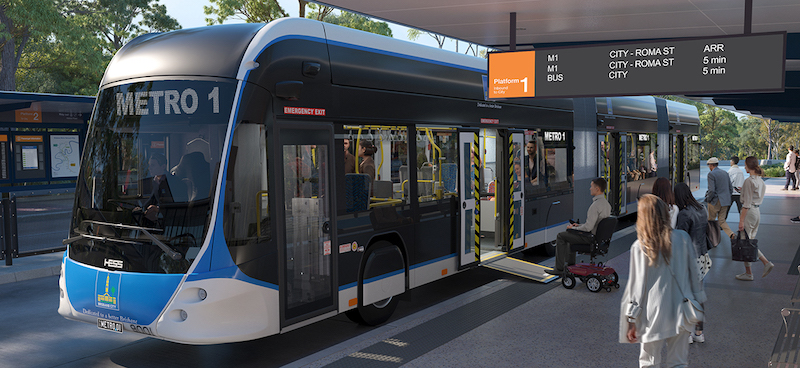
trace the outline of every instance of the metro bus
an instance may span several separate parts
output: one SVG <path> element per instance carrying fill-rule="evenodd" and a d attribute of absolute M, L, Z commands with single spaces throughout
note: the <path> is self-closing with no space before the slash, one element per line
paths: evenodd
<path fill-rule="evenodd" d="M 620 164 L 622 134 L 616 128 L 597 130 L 600 119 L 633 123 L 653 118 L 620 114 L 632 100 L 650 108 L 658 123 L 652 128 L 657 140 L 674 135 L 676 141 L 690 139 L 691 134 L 670 132 L 666 103 L 653 97 L 487 102 L 483 97 L 482 77 L 486 74 L 486 60 L 305 19 L 289 18 L 263 24 L 222 25 L 140 36 L 123 47 L 110 63 L 103 78 L 87 136 L 69 238 L 60 279 L 60 315 L 115 332 L 135 332 L 186 344 L 211 344 L 249 340 L 289 331 L 343 312 L 356 322 L 375 326 L 388 320 L 404 291 L 482 264 L 547 283 L 555 278 L 544 273 L 545 267 L 508 256 L 553 241 L 574 214 L 584 212 L 589 203 L 588 181 L 606 174 L 619 189 L 626 172 Z M 668 175 L 667 154 L 658 151 L 660 167 L 645 176 Z M 615 104 L 615 113 L 598 114 L 598 103 Z M 361 156 L 368 164 L 345 165 L 349 154 Z M 615 199 L 617 215 L 626 202 Z"/>

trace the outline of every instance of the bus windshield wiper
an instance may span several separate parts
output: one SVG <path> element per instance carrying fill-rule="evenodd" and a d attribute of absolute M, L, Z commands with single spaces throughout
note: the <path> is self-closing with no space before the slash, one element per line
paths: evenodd
<path fill-rule="evenodd" d="M 175 251 L 151 234 L 150 231 L 164 231 L 160 229 L 140 227 L 140 226 L 127 225 L 119 223 L 116 224 L 97 221 L 87 220 L 88 223 L 101 225 L 124 229 L 140 231 L 167 254 L 172 260 L 179 260 L 183 257 L 180 253 Z M 97 240 L 118 242 L 136 244 L 140 244 L 142 243 L 109 238 L 86 234 L 80 234 L 77 236 L 62 240 L 62 244 L 66 245 L 81 239 L 86 238 Z"/>

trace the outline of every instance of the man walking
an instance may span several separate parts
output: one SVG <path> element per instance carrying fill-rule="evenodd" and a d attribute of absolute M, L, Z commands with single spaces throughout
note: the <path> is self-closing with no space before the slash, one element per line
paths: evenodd
<path fill-rule="evenodd" d="M 737 210 L 741 213 L 742 206 L 740 198 L 741 198 L 741 190 L 744 180 L 744 172 L 738 167 L 739 157 L 737 156 L 732 156 L 730 160 L 731 168 L 727 171 L 732 185 L 733 192 L 732 193 L 732 203 L 737 203 Z"/>
<path fill-rule="evenodd" d="M 707 164 L 710 170 L 709 174 L 707 175 L 708 187 L 705 197 L 708 209 L 708 220 L 718 220 L 721 229 L 731 238 L 734 234 L 728 225 L 726 221 L 729 208 L 732 203 L 732 186 L 728 173 L 718 168 L 719 161 L 717 157 L 708 158 Z"/>
<path fill-rule="evenodd" d="M 788 190 L 789 183 L 791 181 L 793 185 L 792 190 L 798 190 L 798 184 L 794 174 L 796 170 L 796 162 L 797 158 L 794 152 L 794 146 L 789 146 L 788 152 L 786 156 L 784 167 L 786 178 L 786 182 L 785 187 L 781 190 Z"/>
<path fill-rule="evenodd" d="M 565 272 L 565 264 L 575 264 L 575 252 L 571 250 L 570 244 L 585 244 L 590 243 L 592 239 L 591 234 L 596 234 L 598 224 L 601 220 L 610 216 L 611 212 L 611 207 L 604 194 L 607 184 L 604 178 L 596 178 L 591 181 L 590 188 L 590 193 L 594 198 L 587 212 L 587 221 L 583 224 L 576 223 L 568 225 L 567 229 L 578 230 L 573 232 L 567 231 L 562 232 L 557 235 L 556 250 L 556 264 L 552 270 L 545 270 L 546 274 L 561 275 Z"/>

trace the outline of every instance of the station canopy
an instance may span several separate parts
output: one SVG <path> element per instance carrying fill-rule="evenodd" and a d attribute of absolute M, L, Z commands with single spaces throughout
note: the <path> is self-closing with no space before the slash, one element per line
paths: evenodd
<path fill-rule="evenodd" d="M 542 47 L 693 37 L 710 37 L 744 34 L 746 13 L 751 19 L 751 33 L 787 32 L 785 91 L 781 93 L 760 93 L 696 95 L 686 97 L 733 110 L 787 122 L 800 122 L 800 19 L 800 2 L 793 0 L 752 1 L 752 10 L 746 10 L 747 0 L 614 0 L 596 1 L 574 0 L 529 0 L 507 1 L 465 0 L 414 0 L 392 1 L 357 0 L 326 0 L 319 3 L 439 34 L 452 38 L 502 50 L 510 50 L 512 42 L 518 50 L 529 50 Z M 516 33 L 512 35 L 512 23 Z"/>

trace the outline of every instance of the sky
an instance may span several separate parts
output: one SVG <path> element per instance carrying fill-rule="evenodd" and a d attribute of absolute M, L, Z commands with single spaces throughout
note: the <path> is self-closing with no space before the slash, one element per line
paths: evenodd
<path fill-rule="evenodd" d="M 159 0 L 159 3 L 167 6 L 167 14 L 176 19 L 183 28 L 190 28 L 206 26 L 205 18 L 208 17 L 204 14 L 203 7 L 210 5 L 209 0 Z M 281 7 L 291 16 L 296 18 L 299 14 L 299 2 L 296 0 L 277 0 Z M 407 40 L 407 27 L 396 25 L 390 23 L 390 27 L 392 31 L 394 38 L 398 39 Z M 433 38 L 426 35 L 422 35 L 417 42 L 432 47 L 438 47 Z M 454 51 L 455 43 L 451 40 L 447 40 L 443 49 Z M 225 23 L 238 23 L 243 21 L 234 19 Z M 466 44 L 462 42 L 459 47 L 462 51 L 466 48 Z"/>

